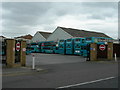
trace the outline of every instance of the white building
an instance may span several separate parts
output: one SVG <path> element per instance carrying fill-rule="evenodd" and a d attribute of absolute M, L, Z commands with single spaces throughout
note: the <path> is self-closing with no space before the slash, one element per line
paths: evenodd
<path fill-rule="evenodd" d="M 120 44 L 120 40 L 118 39 L 114 39 L 113 43 L 116 44 Z"/>
<path fill-rule="evenodd" d="M 39 32 L 35 32 L 37 33 L 33 36 L 32 41 L 33 42 L 37 42 L 46 41 L 49 36 L 51 33 L 49 32 L 45 32 L 37 31 Z"/>
<path fill-rule="evenodd" d="M 2 36 L 0 36 L 0 42 L 5 41 L 3 40 L 7 38 L 3 36 Z"/>

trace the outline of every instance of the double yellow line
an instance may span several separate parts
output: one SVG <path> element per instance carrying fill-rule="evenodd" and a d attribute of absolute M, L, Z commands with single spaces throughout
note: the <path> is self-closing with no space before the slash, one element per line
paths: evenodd
<path fill-rule="evenodd" d="M 37 71 L 33 72 L 35 71 L 27 72 L 23 72 L 11 73 L 4 74 L 0 74 L 0 76 L 15 76 L 28 75 L 37 74 L 43 72 L 47 72 L 47 70 L 40 70 L 42 71 Z"/>

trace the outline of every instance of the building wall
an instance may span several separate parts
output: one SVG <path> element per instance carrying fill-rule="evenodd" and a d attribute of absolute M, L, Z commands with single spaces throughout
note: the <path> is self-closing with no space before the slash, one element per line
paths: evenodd
<path fill-rule="evenodd" d="M 47 39 L 47 41 L 56 41 L 61 39 L 65 39 L 72 38 L 72 36 L 60 28 L 59 27 L 57 28 L 56 29 Z"/>
<path fill-rule="evenodd" d="M 38 32 L 33 36 L 32 41 L 32 42 L 36 42 L 45 41 L 47 40 Z"/>
<path fill-rule="evenodd" d="M 1 43 L 3 41 L 4 41 L 5 38 L 1 37 L 0 38 Z"/>

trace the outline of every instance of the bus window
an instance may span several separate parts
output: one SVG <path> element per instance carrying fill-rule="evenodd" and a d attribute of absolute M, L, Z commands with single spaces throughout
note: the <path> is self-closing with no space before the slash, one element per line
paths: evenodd
<path fill-rule="evenodd" d="M 64 40 L 60 40 L 60 42 L 64 42 Z"/>
<path fill-rule="evenodd" d="M 85 43 L 85 39 L 82 39 L 82 43 Z"/>
<path fill-rule="evenodd" d="M 75 48 L 80 48 L 80 46 L 78 45 L 76 45 Z"/>
<path fill-rule="evenodd" d="M 81 50 L 83 50 L 83 46 L 81 46 Z"/>
<path fill-rule="evenodd" d="M 77 40 L 77 42 L 81 40 L 79 39 L 75 39 L 76 42 Z"/>
<path fill-rule="evenodd" d="M 39 45 L 36 43 L 31 43 L 31 45 Z"/>
<path fill-rule="evenodd" d="M 59 48 L 63 48 L 62 44 L 61 46 L 60 44 Z"/>
<path fill-rule="evenodd" d="M 70 44 L 69 46 L 68 44 L 66 48 L 71 48 Z"/>
<path fill-rule="evenodd" d="M 71 42 L 71 39 L 68 39 L 67 42 Z"/>
<path fill-rule="evenodd" d="M 87 41 L 93 40 L 90 38 L 86 38 Z"/>

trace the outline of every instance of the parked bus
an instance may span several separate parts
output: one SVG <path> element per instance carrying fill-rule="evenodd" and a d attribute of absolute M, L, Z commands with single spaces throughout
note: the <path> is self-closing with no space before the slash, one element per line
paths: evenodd
<path fill-rule="evenodd" d="M 82 38 L 81 41 L 81 56 L 87 57 L 88 53 L 89 53 L 88 48 L 89 48 L 89 44 L 86 43 L 86 39 L 84 38 Z"/>
<path fill-rule="evenodd" d="M 26 53 L 27 55 L 31 53 L 31 44 L 27 44 L 26 49 Z"/>
<path fill-rule="evenodd" d="M 34 42 L 30 44 L 31 49 L 31 53 L 36 53 L 41 52 L 41 50 L 40 43 L 38 43 Z"/>
<path fill-rule="evenodd" d="M 74 54 L 74 41 L 73 43 L 74 39 L 72 37 L 71 39 L 67 39 L 66 42 L 66 54 Z"/>
<path fill-rule="evenodd" d="M 2 56 L 1 60 L 2 58 L 2 63 L 5 64 L 6 64 L 6 40 L 4 40 L 3 42 L 2 40 L 0 47 L 1 45 L 0 50 L 0 55 Z"/>
<path fill-rule="evenodd" d="M 77 55 L 81 55 L 81 48 L 82 38 L 75 38 L 74 41 L 74 54 Z"/>
<path fill-rule="evenodd" d="M 66 54 L 66 40 L 59 40 L 58 49 L 59 47 L 58 51 L 59 49 L 58 53 L 61 54 Z"/>
<path fill-rule="evenodd" d="M 6 54 L 6 42 L 4 41 L 2 41 L 0 47 L 0 54 L 1 56 L 5 56 Z"/>
<path fill-rule="evenodd" d="M 86 43 L 90 43 L 88 44 L 92 43 L 103 44 L 105 44 L 105 42 L 113 42 L 113 39 L 111 38 L 99 37 L 87 37 L 86 39 Z"/>
<path fill-rule="evenodd" d="M 58 43 L 57 41 L 55 46 L 53 46 L 53 50 L 55 54 L 59 54 L 59 48 Z"/>
<path fill-rule="evenodd" d="M 56 45 L 57 43 L 58 42 L 50 41 L 44 41 L 46 42 L 42 42 L 41 45 L 41 52 L 44 53 L 55 53 L 57 49 Z"/>

